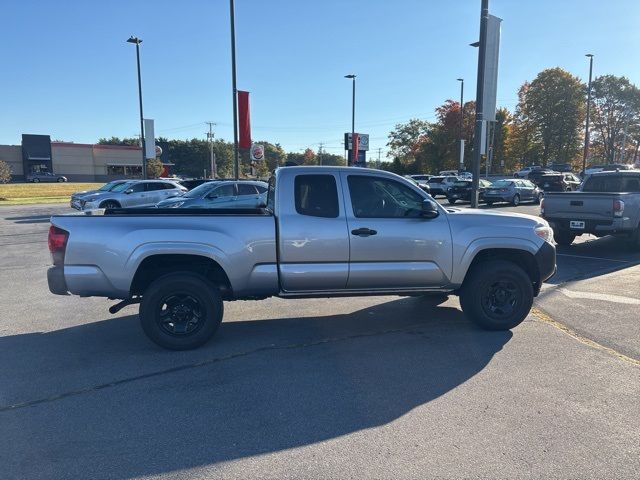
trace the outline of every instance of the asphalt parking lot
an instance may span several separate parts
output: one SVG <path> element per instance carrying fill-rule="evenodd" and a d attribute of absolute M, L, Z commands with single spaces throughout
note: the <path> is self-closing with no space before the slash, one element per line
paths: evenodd
<path fill-rule="evenodd" d="M 640 280 L 640 255 L 613 238 L 585 238 L 558 250 L 558 272 L 543 289 L 528 320 L 511 332 L 487 332 L 476 329 L 464 318 L 454 297 L 439 306 L 428 299 L 393 297 L 233 302 L 225 304 L 225 319 L 215 340 L 195 352 L 165 352 L 149 342 L 139 329 L 135 306 L 110 316 L 106 299 L 53 296 L 47 291 L 46 271 L 50 262 L 45 239 L 51 213 L 72 211 L 66 206 L 0 207 L 0 308 L 0 462 L 3 478 L 461 478 L 636 478 L 640 465 L 640 301 L 636 291 Z M 515 211 L 536 214 L 538 206 L 521 205 Z M 513 211 L 513 207 L 494 206 L 494 210 Z"/>

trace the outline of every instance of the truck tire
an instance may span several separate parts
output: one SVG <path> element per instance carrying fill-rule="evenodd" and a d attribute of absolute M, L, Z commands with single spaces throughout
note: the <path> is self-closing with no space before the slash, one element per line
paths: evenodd
<path fill-rule="evenodd" d="M 530 312 L 533 302 L 534 292 L 531 280 L 525 271 L 519 266 L 512 262 L 501 260 L 479 262 L 468 272 L 460 292 L 460 301 L 463 311 L 468 318 L 483 329 L 492 330 L 508 330 L 520 324 Z"/>
<path fill-rule="evenodd" d="M 151 341 L 164 348 L 172 350 L 187 350 L 199 347 L 211 339 L 216 332 L 223 318 L 223 303 L 219 290 L 206 279 L 196 274 L 187 272 L 180 272 L 162 276 L 149 285 L 143 294 L 139 312 L 142 329 Z"/>
<path fill-rule="evenodd" d="M 568 230 L 564 229 L 554 229 L 554 239 L 557 244 L 563 246 L 568 246 L 572 244 L 576 237 L 576 234 Z"/>

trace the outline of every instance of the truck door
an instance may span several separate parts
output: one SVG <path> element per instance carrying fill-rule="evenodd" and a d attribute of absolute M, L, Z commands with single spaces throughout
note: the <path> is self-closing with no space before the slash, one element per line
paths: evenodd
<path fill-rule="evenodd" d="M 341 175 L 350 243 L 350 263 L 347 289 L 393 289 L 438 287 L 448 284 L 452 269 L 452 244 L 448 220 L 444 213 L 433 219 L 427 219 L 421 216 L 422 203 L 426 197 L 403 182 L 374 174 L 346 173 Z"/>
<path fill-rule="evenodd" d="M 342 290 L 346 287 L 349 265 L 349 241 L 344 205 L 340 200 L 340 175 L 336 173 L 328 173 L 322 172 L 296 175 L 290 182 L 290 173 L 283 172 L 284 178 L 278 183 L 277 198 L 293 199 L 293 201 L 278 201 L 278 210 L 277 214 L 279 241 L 279 271 L 282 290 L 289 292 Z"/>

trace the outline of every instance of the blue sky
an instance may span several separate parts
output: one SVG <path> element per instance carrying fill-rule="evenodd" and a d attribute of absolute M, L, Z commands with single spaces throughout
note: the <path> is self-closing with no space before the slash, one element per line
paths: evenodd
<path fill-rule="evenodd" d="M 217 122 L 216 137 L 232 139 L 229 20 L 228 0 L 141 1 L 135 0 L 45 2 L 4 0 L 0 9 L 4 21 L 0 36 L 0 144 L 19 144 L 21 133 L 49 134 L 55 139 L 91 144 L 101 137 L 135 135 L 139 130 L 134 46 L 124 42 L 132 33 L 143 39 L 141 50 L 145 117 L 156 120 L 156 133 L 171 138 L 204 138 L 206 120 Z M 465 99 L 475 98 L 476 50 L 467 45 L 478 38 L 480 0 L 316 0 L 236 0 L 238 88 L 251 91 L 252 138 L 281 143 L 289 152 L 323 144 L 330 153 L 342 153 L 342 133 L 350 130 L 351 86 L 344 74 L 357 73 L 356 131 L 371 135 L 371 149 L 386 151 L 386 136 L 396 123 L 415 117 L 432 120 L 434 108 L 447 98 L 459 98 L 458 77 L 465 77 Z M 588 73 L 587 51 L 595 54 L 594 73 L 624 75 L 640 86 L 640 3 L 636 0 L 490 0 L 490 12 L 503 19 L 498 92 L 498 105 L 514 108 L 518 86 L 544 68 L 560 66 L 586 80 Z"/>

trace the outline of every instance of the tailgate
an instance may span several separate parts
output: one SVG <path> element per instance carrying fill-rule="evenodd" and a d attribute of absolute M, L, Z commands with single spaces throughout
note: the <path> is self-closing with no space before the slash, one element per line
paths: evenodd
<path fill-rule="evenodd" d="M 551 219 L 610 221 L 614 219 L 613 210 L 613 201 L 619 197 L 615 194 L 575 192 L 567 192 L 565 193 L 546 193 L 544 199 L 544 217 Z"/>

